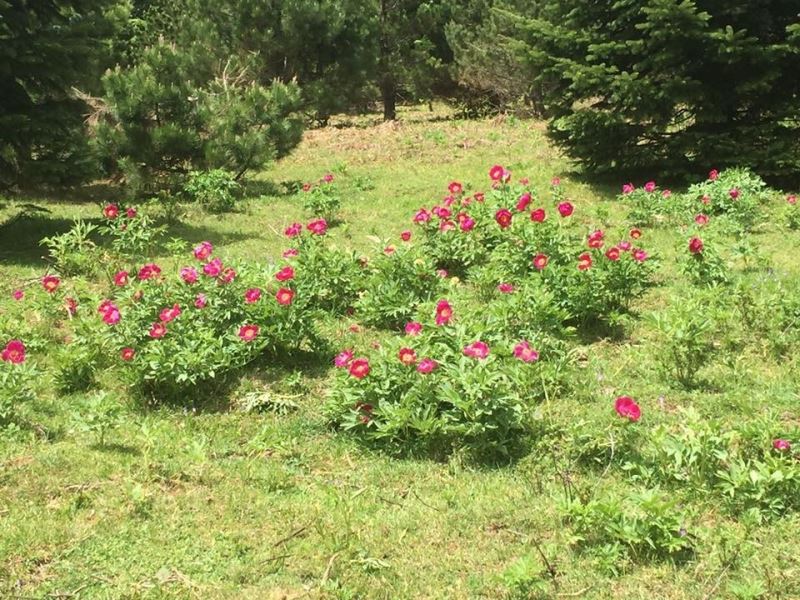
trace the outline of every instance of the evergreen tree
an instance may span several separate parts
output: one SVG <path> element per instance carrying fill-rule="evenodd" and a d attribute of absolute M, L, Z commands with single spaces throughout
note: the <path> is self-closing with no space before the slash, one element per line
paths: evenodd
<path fill-rule="evenodd" d="M 124 15 L 124 6 L 116 6 L 113 0 L 8 0 L 0 2 L 0 138 L 0 185 L 47 183 L 70 184 L 84 179 L 93 173 L 94 164 L 83 128 L 83 116 L 87 108 L 73 88 L 91 90 L 96 87 L 106 59 L 109 46 L 108 40 L 118 19 Z"/>
<path fill-rule="evenodd" d="M 611 2 L 588 2 L 584 0 L 544 0 L 538 18 L 516 14 L 521 51 L 525 61 L 535 69 L 545 95 L 545 107 L 551 117 L 549 131 L 552 138 L 591 172 L 628 171 L 638 175 L 650 170 L 680 174 L 704 172 L 711 168 L 747 163 L 764 174 L 783 175 L 800 172 L 800 29 L 797 0 L 742 0 L 734 3 L 717 0 L 622 0 Z"/>

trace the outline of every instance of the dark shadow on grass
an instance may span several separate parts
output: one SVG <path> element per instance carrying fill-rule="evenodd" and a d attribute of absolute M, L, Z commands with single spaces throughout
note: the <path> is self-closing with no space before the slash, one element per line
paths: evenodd
<path fill-rule="evenodd" d="M 193 244 L 202 241 L 209 241 L 216 246 L 231 244 L 261 237 L 258 233 L 248 234 L 240 231 L 232 232 L 221 232 L 216 228 L 209 226 L 197 225 L 190 222 L 183 221 L 167 225 L 167 229 L 165 237 L 167 240 L 176 237 L 189 242 Z M 217 216 L 224 220 L 224 214 Z"/>
<path fill-rule="evenodd" d="M 110 202 L 120 202 L 124 197 L 124 188 L 106 181 L 98 181 L 80 187 L 52 189 L 48 188 L 36 189 L 25 189 L 11 196 L 18 202 L 50 203 L 55 204 L 63 203 L 84 204 L 98 204 Z"/>
<path fill-rule="evenodd" d="M 49 216 L 49 210 L 45 211 L 26 212 L 10 219 L 0 225 L 0 264 L 19 266 L 42 266 L 46 264 L 47 249 L 40 244 L 42 238 L 64 234 L 74 226 L 74 220 Z M 85 219 L 87 223 L 97 224 L 101 223 L 99 219 Z"/>
<path fill-rule="evenodd" d="M 90 446 L 91 450 L 107 453 L 112 453 L 121 455 L 136 456 L 140 456 L 141 452 L 139 449 L 133 446 L 117 443 L 108 443 L 104 444 L 96 443 Z"/>

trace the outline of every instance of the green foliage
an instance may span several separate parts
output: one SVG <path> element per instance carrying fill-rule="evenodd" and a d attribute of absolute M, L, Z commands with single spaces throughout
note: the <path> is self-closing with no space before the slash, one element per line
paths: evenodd
<path fill-rule="evenodd" d="M 92 239 L 92 234 L 98 230 L 98 226 L 79 219 L 68 231 L 62 234 L 43 238 L 40 243 L 47 247 L 50 259 L 58 272 L 67 275 L 91 275 L 97 268 L 97 262 L 98 254 L 95 243 Z"/>
<path fill-rule="evenodd" d="M 230 173 L 221 168 L 203 172 L 195 171 L 190 172 L 188 179 L 183 188 L 183 192 L 190 200 L 198 203 L 210 212 L 215 213 L 230 212 L 235 208 L 236 202 L 241 192 L 241 187 Z"/>
<path fill-rule="evenodd" d="M 800 26 L 795 6 L 782 0 L 719 3 L 711 0 L 678 3 L 666 0 L 585 4 L 579 0 L 544 0 L 534 18 L 519 10 L 516 21 L 522 59 L 537 73 L 536 81 L 543 91 L 551 138 L 593 173 L 624 172 L 633 176 L 644 171 L 685 175 L 706 171 L 711 166 L 727 167 L 747 164 L 761 174 L 796 176 L 800 169 L 797 128 L 800 105 L 796 100 L 800 84 L 800 76 L 795 66 L 800 46 Z"/>
<path fill-rule="evenodd" d="M 18 416 L 19 406 L 34 399 L 34 382 L 38 376 L 36 368 L 28 361 L 21 364 L 14 364 L 0 360 L 0 424 L 8 423 Z"/>
<path fill-rule="evenodd" d="M 341 199 L 336 185 L 333 181 L 333 175 L 327 175 L 315 185 L 311 185 L 310 189 L 303 188 L 303 205 L 306 211 L 313 217 L 322 218 L 329 222 L 335 222 L 341 205 Z"/>
<path fill-rule="evenodd" d="M 106 444 L 107 436 L 122 423 L 122 407 L 118 398 L 106 392 L 102 391 L 89 397 L 81 412 L 77 426 L 78 429 L 96 436 L 97 444 L 103 448 Z"/>

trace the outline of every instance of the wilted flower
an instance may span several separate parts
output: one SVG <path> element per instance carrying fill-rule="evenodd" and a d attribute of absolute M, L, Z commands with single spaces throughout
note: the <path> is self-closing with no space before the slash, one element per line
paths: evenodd
<path fill-rule="evenodd" d="M 604 243 L 604 232 L 601 230 L 596 230 L 588 236 L 588 246 L 591 248 L 601 248 Z"/>
<path fill-rule="evenodd" d="M 298 256 L 299 253 L 297 249 L 293 248 L 289 248 L 285 250 L 284 250 L 282 254 L 283 259 L 284 258 L 290 258 Z"/>
<path fill-rule="evenodd" d="M 617 246 L 620 250 L 626 252 L 631 249 L 631 243 L 627 241 L 621 241 Z"/>
<path fill-rule="evenodd" d="M 414 216 L 413 221 L 417 223 L 424 223 L 430 221 L 432 215 L 425 208 L 421 208 Z"/>
<path fill-rule="evenodd" d="M 137 212 L 136 208 L 132 207 L 128 207 L 126 210 L 126 217 L 130 219 L 132 219 L 136 217 L 137 216 Z"/>
<path fill-rule="evenodd" d="M 643 249 L 634 249 L 632 252 L 633 259 L 638 262 L 643 262 L 647 259 L 648 255 Z"/>
<path fill-rule="evenodd" d="M 78 303 L 76 299 L 71 297 L 67 297 L 64 301 L 64 306 L 67 313 L 70 317 L 74 316 L 77 313 Z"/>
<path fill-rule="evenodd" d="M 141 267 L 138 273 L 138 280 L 147 280 L 158 277 L 161 273 L 160 267 L 154 263 L 148 263 Z"/>
<path fill-rule="evenodd" d="M 717 169 L 713 169 L 709 172 L 708 179 L 712 181 L 716 181 L 718 179 L 719 173 Z"/>
<path fill-rule="evenodd" d="M 219 283 L 225 284 L 229 283 L 234 280 L 236 276 L 236 272 L 233 268 L 229 267 L 225 267 L 222 271 L 219 277 Z"/>
<path fill-rule="evenodd" d="M 354 354 L 352 350 L 348 349 L 339 353 L 334 359 L 334 365 L 338 368 L 343 368 L 347 366 L 352 359 Z"/>
<path fill-rule="evenodd" d="M 641 416 L 641 410 L 638 404 L 631 398 L 627 396 L 620 396 L 615 401 L 615 410 L 619 416 L 626 418 L 633 422 L 635 422 L 639 420 Z"/>
<path fill-rule="evenodd" d="M 207 304 L 207 300 L 205 295 L 201 293 L 196 296 L 194 303 L 194 306 L 199 309 L 205 308 Z"/>

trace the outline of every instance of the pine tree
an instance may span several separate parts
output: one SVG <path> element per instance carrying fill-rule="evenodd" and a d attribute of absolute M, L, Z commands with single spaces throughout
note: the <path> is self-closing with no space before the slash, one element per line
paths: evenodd
<path fill-rule="evenodd" d="M 549 135 L 592 173 L 627 172 L 634 175 L 656 171 L 684 175 L 707 171 L 710 167 L 746 164 L 766 175 L 800 174 L 800 19 L 796 0 L 742 0 L 734 3 L 715 0 L 619 0 L 612 2 L 589 2 L 582 0 L 544 0 L 539 18 L 516 17 L 524 60 L 536 70 L 545 95 L 545 107 L 550 116 Z"/>

